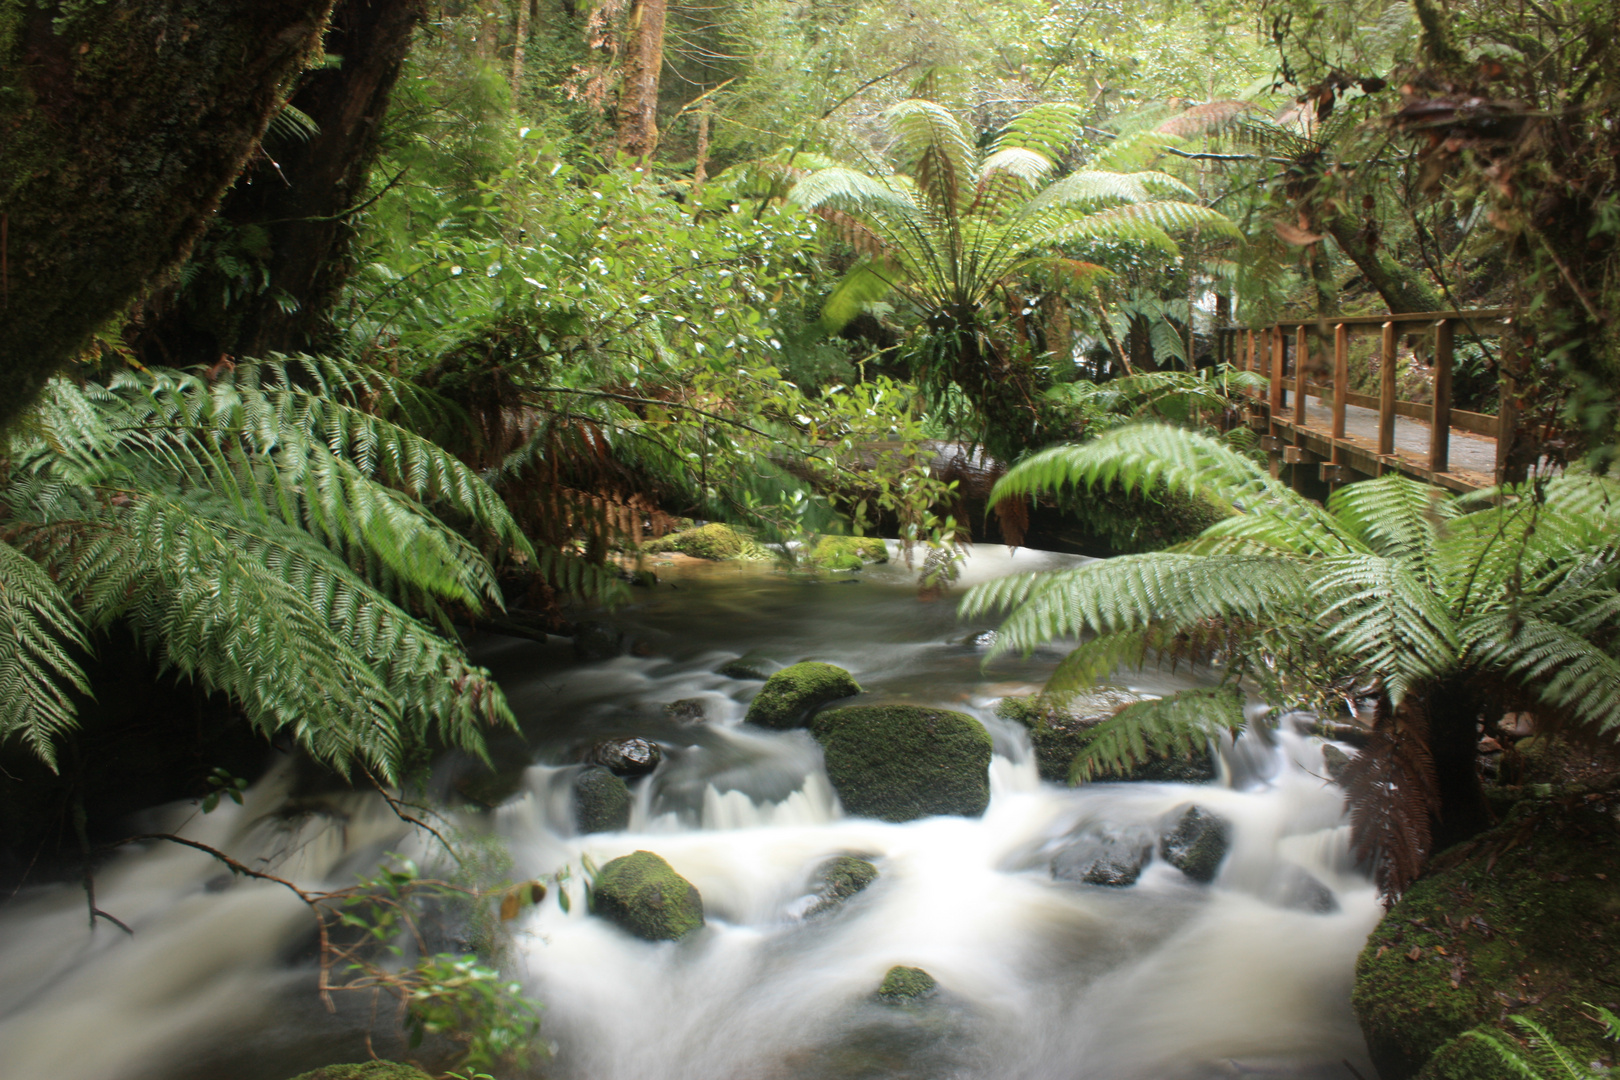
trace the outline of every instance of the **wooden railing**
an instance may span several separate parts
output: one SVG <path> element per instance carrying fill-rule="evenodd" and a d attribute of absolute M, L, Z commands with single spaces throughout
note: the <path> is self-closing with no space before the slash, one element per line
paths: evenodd
<path fill-rule="evenodd" d="M 1287 460 L 1304 461 L 1307 439 L 1328 446 L 1329 460 L 1323 467 L 1323 478 L 1340 479 L 1349 465 L 1375 473 L 1397 468 L 1462 490 L 1484 486 L 1477 475 L 1454 474 L 1451 464 L 1452 428 L 1496 438 L 1495 483 L 1502 477 L 1516 422 L 1512 381 L 1504 375 L 1497 416 L 1452 409 L 1452 380 L 1457 333 L 1476 339 L 1501 335 L 1511 320 L 1506 308 L 1283 320 L 1264 327 L 1237 326 L 1217 329 L 1217 359 L 1240 368 L 1267 374 L 1269 383 L 1259 419 L 1275 442 L 1292 434 L 1297 452 Z M 1400 333 L 1426 332 L 1433 327 L 1433 403 L 1429 404 L 1397 400 L 1397 346 Z M 1381 334 L 1377 396 L 1353 394 L 1349 388 L 1349 356 L 1351 335 L 1376 330 Z M 1429 445 L 1426 462 L 1396 452 L 1396 416 L 1428 421 Z M 1346 404 L 1376 409 L 1378 416 L 1375 446 L 1346 436 Z M 1331 421 L 1327 432 L 1308 424 L 1307 398 L 1312 390 L 1331 402 Z M 1324 384 L 1319 377 L 1328 374 L 1326 339 L 1331 334 L 1331 384 Z"/>

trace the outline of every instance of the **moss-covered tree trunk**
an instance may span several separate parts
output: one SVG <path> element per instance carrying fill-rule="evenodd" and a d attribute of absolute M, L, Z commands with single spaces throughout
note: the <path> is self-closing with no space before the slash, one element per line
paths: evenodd
<path fill-rule="evenodd" d="M 0 429 L 31 403 L 49 375 L 82 351 L 95 331 L 119 314 L 152 280 L 185 256 L 281 105 L 292 80 L 319 47 L 333 0 L 115 0 L 111 2 L 0 0 Z"/>
<path fill-rule="evenodd" d="M 267 286 L 224 307 L 210 288 L 198 287 L 189 302 L 170 294 L 154 303 L 135 342 L 148 363 L 196 362 L 223 355 L 250 356 L 272 351 L 314 350 L 323 346 L 330 309 L 351 269 L 357 210 L 366 203 L 380 127 L 416 27 L 425 14 L 425 0 L 337 0 L 324 46 L 333 65 L 305 73 L 292 95 L 291 104 L 314 121 L 318 129 L 307 137 L 272 138 L 224 199 L 210 240 L 253 233 L 263 245 L 259 261 Z"/>

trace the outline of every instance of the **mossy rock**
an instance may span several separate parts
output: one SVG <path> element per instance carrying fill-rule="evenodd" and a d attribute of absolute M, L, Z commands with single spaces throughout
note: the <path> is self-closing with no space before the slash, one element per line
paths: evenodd
<path fill-rule="evenodd" d="M 817 902 L 808 910 L 807 915 L 819 914 L 836 907 L 868 886 L 880 875 L 877 867 L 868 860 L 854 856 L 840 855 L 827 860 L 818 867 L 813 881 Z"/>
<path fill-rule="evenodd" d="M 1142 695 L 1118 687 L 1100 686 L 1060 701 L 1043 695 L 1004 698 L 996 706 L 996 715 L 1023 725 L 1029 732 L 1041 779 L 1057 783 L 1068 783 L 1072 760 L 1084 745 L 1091 729 L 1109 718 L 1122 707 L 1144 700 Z"/>
<path fill-rule="evenodd" d="M 705 925 L 701 896 L 697 888 L 680 876 L 662 857 L 647 851 L 637 851 L 611 861 L 600 870 L 592 892 L 592 911 L 631 933 L 651 941 L 672 941 L 681 939 Z"/>
<path fill-rule="evenodd" d="M 981 815 L 989 804 L 988 768 L 992 752 L 991 736 L 975 718 L 955 711 L 900 705 L 841 708 L 817 714 L 810 729 L 823 748 L 828 776 L 846 811 L 898 823 L 932 815 L 951 814 L 973 817 Z"/>
<path fill-rule="evenodd" d="M 631 810 L 631 795 L 625 781 L 607 769 L 599 766 L 591 766 L 582 771 L 575 779 L 573 791 L 575 820 L 579 833 L 623 831 L 628 828 Z"/>
<path fill-rule="evenodd" d="M 742 680 L 766 680 L 775 672 L 781 670 L 783 666 L 780 662 L 756 653 L 749 653 L 727 662 L 716 669 L 716 673 L 730 678 Z"/>
<path fill-rule="evenodd" d="M 746 718 L 747 722 L 770 728 L 783 729 L 802 726 L 813 709 L 828 702 L 860 694 L 861 688 L 847 671 L 834 665 L 815 661 L 805 661 L 780 670 L 770 676 L 750 705 Z"/>
<path fill-rule="evenodd" d="M 1230 848 L 1230 825 L 1226 820 L 1193 804 L 1185 808 L 1176 818 L 1174 823 L 1159 839 L 1159 852 L 1161 857 L 1192 880 L 1206 884 L 1213 881 Z"/>
<path fill-rule="evenodd" d="M 361 1063 L 329 1065 L 299 1075 L 291 1080 L 433 1080 L 430 1076 L 416 1067 L 382 1060 Z"/>
<path fill-rule="evenodd" d="M 1580 800 L 1522 801 L 1501 825 L 1439 855 L 1375 929 L 1358 960 L 1353 1006 L 1366 1036 L 1369 1052 L 1383 1080 L 1402 1080 L 1421 1075 L 1427 1080 L 1480 1080 L 1505 1075 L 1500 1062 L 1487 1067 L 1474 1048 L 1458 1045 L 1438 1053 L 1464 1032 L 1483 1024 L 1516 1034 L 1503 1017 L 1520 1012 L 1546 1027 L 1582 1061 L 1613 1061 L 1615 1047 L 1602 1041 L 1600 1028 L 1581 1015 L 1586 1002 L 1620 1011 L 1620 824 L 1616 820 L 1620 797 L 1610 793 Z"/>
<path fill-rule="evenodd" d="M 1498 1080 L 1516 1075 L 1510 1072 L 1501 1055 L 1483 1039 L 1465 1033 L 1441 1046 L 1417 1075 L 1416 1080 Z M 1504 1034 L 1498 1029 L 1486 1026 L 1471 1030 L 1502 1038 Z"/>
<path fill-rule="evenodd" d="M 937 989 L 937 981 L 924 969 L 897 965 L 889 969 L 876 993 L 879 999 L 889 1004 L 903 1004 L 923 1000 L 933 995 Z"/>
<path fill-rule="evenodd" d="M 651 553 L 663 553 L 672 552 L 713 561 L 725 561 L 752 556 L 758 547 L 750 537 L 728 525 L 721 523 L 712 523 L 675 533 L 646 543 L 642 550 Z"/>
<path fill-rule="evenodd" d="M 803 561 L 809 565 L 830 570 L 857 570 L 869 563 L 886 563 L 889 557 L 887 547 L 881 539 L 869 537 L 841 536 L 826 535 L 821 537 L 804 557 Z"/>

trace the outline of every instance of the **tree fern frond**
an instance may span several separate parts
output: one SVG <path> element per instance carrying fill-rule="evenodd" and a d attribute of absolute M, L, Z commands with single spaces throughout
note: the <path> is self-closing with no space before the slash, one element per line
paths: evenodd
<path fill-rule="evenodd" d="M 1441 524 L 1455 515 L 1453 500 L 1441 489 L 1397 473 L 1391 473 L 1382 477 L 1340 487 L 1328 500 L 1328 508 L 1337 520 L 1375 552 L 1388 558 L 1405 560 L 1425 576 L 1433 560 Z"/>
<path fill-rule="evenodd" d="M 1061 699 L 1093 686 L 1107 678 L 1118 668 L 1140 668 L 1146 660 L 1149 630 L 1143 628 L 1101 634 L 1081 644 L 1064 658 L 1049 677 L 1042 691 L 1044 696 Z"/>
<path fill-rule="evenodd" d="M 1310 590 L 1319 606 L 1324 638 L 1334 650 L 1380 676 L 1393 705 L 1399 705 L 1409 689 L 1418 681 L 1449 669 L 1458 660 L 1459 634 L 1448 609 L 1424 579 L 1402 561 L 1373 555 L 1351 555 L 1328 558 Z"/>
<path fill-rule="evenodd" d="M 1090 162 L 1091 167 L 1098 169 L 1129 171 L 1144 169 L 1159 159 L 1165 149 L 1181 144 L 1184 140 L 1175 134 L 1151 129 L 1146 129 L 1135 133 L 1121 136 L 1110 143 Z"/>
<path fill-rule="evenodd" d="M 1051 184 L 1029 202 L 1025 212 L 1031 216 L 1062 208 L 1084 208 L 1095 210 L 1119 204 L 1140 204 L 1163 198 L 1197 199 L 1196 193 L 1184 183 L 1167 174 L 1156 172 L 1121 172 L 1089 169 L 1074 172 Z"/>
<path fill-rule="evenodd" d="M 1263 620 L 1281 608 L 1298 603 L 1307 578 L 1295 560 L 1248 556 L 1197 556 L 1160 552 L 1099 560 L 1071 570 L 984 583 L 971 589 L 962 601 L 963 614 L 974 615 L 997 609 L 1012 608 L 1000 629 L 991 657 L 1010 651 L 1027 652 L 1047 642 L 1088 632 L 1107 633 L 1156 625 L 1168 633 L 1207 619 Z"/>
<path fill-rule="evenodd" d="M 1061 160 L 1078 139 L 1083 130 L 1084 110 L 1078 105 L 1054 102 L 1037 105 L 1010 119 L 998 134 L 991 148 L 991 154 L 1015 148 L 1035 151 L 1053 161 Z"/>
<path fill-rule="evenodd" d="M 1495 669 L 1524 686 L 1546 706 L 1605 733 L 1620 727 L 1620 662 L 1574 629 L 1520 610 L 1498 609 L 1480 615 L 1462 624 L 1461 633 L 1466 661 Z"/>
<path fill-rule="evenodd" d="M 1187 758 L 1206 750 L 1211 740 L 1238 732 L 1245 724 L 1243 695 L 1232 687 L 1188 689 L 1163 698 L 1130 704 L 1086 733 L 1088 739 L 1071 764 L 1070 783 L 1083 783 L 1101 775 L 1127 773 L 1134 767 L 1159 758 Z"/>
<path fill-rule="evenodd" d="M 953 215 L 964 205 L 977 180 L 976 151 L 971 137 L 961 122 L 944 107 L 932 101 L 914 98 L 896 103 L 884 112 L 884 119 L 895 140 L 891 152 L 903 171 L 912 176 L 936 212 Z"/>
<path fill-rule="evenodd" d="M 56 769 L 55 739 L 76 726 L 76 710 L 68 690 L 90 693 L 81 669 L 69 652 L 69 647 L 88 648 L 79 619 L 56 586 L 40 566 L 22 552 L 0 540 L 0 639 L 6 643 L 0 662 L 0 744 L 16 736 L 52 770 Z"/>

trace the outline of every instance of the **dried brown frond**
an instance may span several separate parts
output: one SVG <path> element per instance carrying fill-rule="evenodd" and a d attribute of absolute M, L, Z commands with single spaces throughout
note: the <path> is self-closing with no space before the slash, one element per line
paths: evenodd
<path fill-rule="evenodd" d="M 1352 849 L 1357 860 L 1372 864 L 1375 882 L 1388 905 L 1394 902 L 1423 869 L 1432 846 L 1431 820 L 1439 811 L 1439 794 L 1433 760 L 1427 744 L 1426 719 L 1419 710 L 1406 704 L 1392 713 L 1385 700 L 1380 702 L 1373 732 L 1366 745 L 1343 772 L 1342 780 L 1351 817 Z"/>

